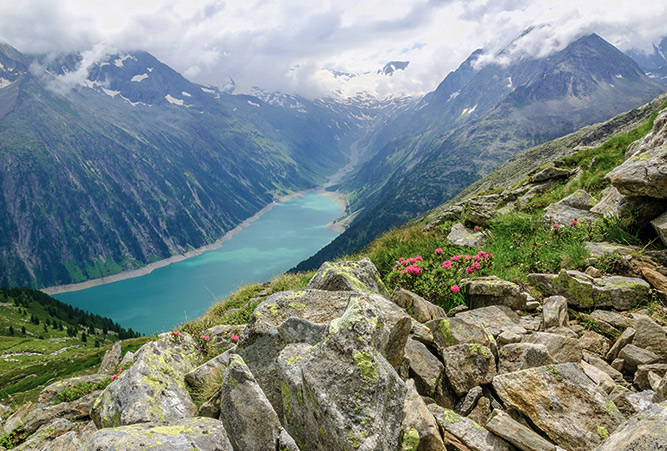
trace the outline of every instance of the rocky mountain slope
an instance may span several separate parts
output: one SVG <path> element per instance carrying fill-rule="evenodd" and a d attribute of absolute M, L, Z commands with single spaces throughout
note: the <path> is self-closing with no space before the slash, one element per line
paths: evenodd
<path fill-rule="evenodd" d="M 543 59 L 519 58 L 507 65 L 491 64 L 478 68 L 475 62 L 485 54 L 479 50 L 442 82 L 438 89 L 424 98 L 418 107 L 398 117 L 388 128 L 394 134 L 377 143 L 383 146 L 351 179 L 342 184 L 342 189 L 352 191 L 351 208 L 361 210 L 348 230 L 317 255 L 296 267 L 300 270 L 316 267 L 323 261 L 360 248 L 367 244 L 380 232 L 397 225 L 442 203 L 520 151 L 646 103 L 663 91 L 664 87 L 649 79 L 630 58 L 595 34 L 577 39 L 561 51 Z"/>
<path fill-rule="evenodd" d="M 660 450 L 667 441 L 667 114 L 664 108 L 643 124 L 593 147 L 573 149 L 568 156 L 547 164 L 508 187 L 468 197 L 418 224 L 386 234 L 365 250 L 368 258 L 324 263 L 316 273 L 283 276 L 265 285 L 248 286 L 213 307 L 204 317 L 150 340 L 135 353 L 124 353 L 120 343 L 106 355 L 98 375 L 58 382 L 44 389 L 36 403 L 5 409 L 2 442 L 20 449 L 105 450 L 109 449 L 300 450 L 592 450 Z M 635 233 L 637 220 L 650 224 L 644 235 Z"/>

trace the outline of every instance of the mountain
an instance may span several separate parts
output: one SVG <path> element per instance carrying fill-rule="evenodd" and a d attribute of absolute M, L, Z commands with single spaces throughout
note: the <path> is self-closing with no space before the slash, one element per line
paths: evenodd
<path fill-rule="evenodd" d="M 647 102 L 666 89 L 648 78 L 634 61 L 594 33 L 578 39 L 559 52 L 542 59 L 521 58 L 507 65 L 490 63 L 480 68 L 475 63 L 485 52 L 477 50 L 432 93 L 426 96 L 416 108 L 395 119 L 391 127 L 394 136 L 384 146 L 374 150 L 374 156 L 350 179 L 341 183 L 340 188 L 352 192 L 351 207 L 359 213 L 348 230 L 315 256 L 297 266 L 298 270 L 316 267 L 324 261 L 360 248 L 367 244 L 378 234 L 442 203 L 519 151 L 574 131 L 583 126 L 597 122 Z"/>
<path fill-rule="evenodd" d="M 7 45 L 0 46 L 0 230 L 0 285 L 42 286 L 75 282 L 119 272 L 211 243 L 280 195 L 321 185 L 345 161 L 340 141 L 347 131 L 343 120 L 329 109 L 319 106 L 275 106 L 251 96 L 235 96 L 192 83 L 146 52 L 111 54 L 90 65 L 87 55 L 26 56 Z"/>
<path fill-rule="evenodd" d="M 391 76 L 395 72 L 399 70 L 404 70 L 409 66 L 409 61 L 391 61 L 382 68 L 377 71 L 378 74 L 387 75 Z"/>
<path fill-rule="evenodd" d="M 651 78 L 660 83 L 667 86 L 667 36 L 664 36 L 660 42 L 652 45 L 652 52 L 645 52 L 641 50 L 633 49 L 626 52 L 647 74 Z"/>

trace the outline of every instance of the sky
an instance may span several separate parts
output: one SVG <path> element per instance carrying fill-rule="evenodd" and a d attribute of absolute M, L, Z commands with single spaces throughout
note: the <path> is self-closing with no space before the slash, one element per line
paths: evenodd
<path fill-rule="evenodd" d="M 96 55 L 144 49 L 194 82 L 223 87 L 234 81 L 238 92 L 249 92 L 253 87 L 302 95 L 312 98 L 342 92 L 348 95 L 358 91 L 365 91 L 378 96 L 419 95 L 433 90 L 443 78 L 478 48 L 488 49 L 487 57 L 481 63 L 506 63 L 512 58 L 524 56 L 544 56 L 561 49 L 577 37 L 595 32 L 622 50 L 633 48 L 649 51 L 652 43 L 667 35 L 667 0 L 646 0 L 639 2 L 624 0 L 332 0 L 0 0 L 0 38 L 25 53 L 37 53 L 83 51 Z M 376 71 L 392 60 L 410 62 L 408 68 L 391 76 L 378 76 Z M 534 31 L 512 45 L 512 50 L 499 59 L 496 54 L 530 26 L 538 26 Z M 334 72 L 360 75 L 355 77 L 335 76 Z"/>

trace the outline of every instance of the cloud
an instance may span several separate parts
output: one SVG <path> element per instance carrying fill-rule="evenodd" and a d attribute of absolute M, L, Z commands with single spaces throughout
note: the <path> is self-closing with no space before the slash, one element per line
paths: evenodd
<path fill-rule="evenodd" d="M 667 21 L 667 4 L 652 2 L 638 6 L 625 0 L 592 0 L 585 2 L 570 0 L 417 0 L 409 2 L 398 0 L 338 0 L 334 2 L 313 2 L 309 0 L 250 0 L 243 2 L 232 0 L 116 0 L 112 2 L 91 2 L 87 0 L 23 0 L 0 4 L 0 37 L 23 52 L 88 51 L 92 57 L 98 49 L 146 50 L 195 82 L 220 86 L 232 77 L 241 91 L 247 91 L 254 86 L 317 97 L 339 89 L 365 89 L 383 95 L 402 93 L 423 93 L 434 89 L 441 80 L 473 51 L 481 47 L 488 49 L 486 63 L 521 56 L 543 56 L 560 49 L 581 34 L 595 32 L 622 49 L 648 49 L 665 34 L 664 25 Z M 409 68 L 390 77 L 379 77 L 374 73 L 390 60 L 410 60 Z M 332 75 L 330 70 L 363 74 L 344 84 Z M 537 25 L 532 32 L 512 42 L 524 29 Z M 499 51 L 511 44 L 510 50 L 499 57 Z"/>

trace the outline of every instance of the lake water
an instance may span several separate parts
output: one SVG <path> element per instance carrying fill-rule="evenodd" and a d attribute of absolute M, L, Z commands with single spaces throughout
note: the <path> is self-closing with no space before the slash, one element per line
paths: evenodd
<path fill-rule="evenodd" d="M 279 204 L 236 234 L 220 248 L 155 270 L 147 275 L 123 280 L 78 291 L 53 295 L 57 299 L 90 312 L 111 318 L 123 327 L 148 334 L 170 330 L 186 320 L 201 316 L 215 300 L 223 298 L 245 283 L 266 281 L 275 275 L 281 274 L 315 253 L 336 237 L 337 233 L 326 228 L 327 224 L 340 216 L 340 205 L 327 196 L 311 193 Z"/>

